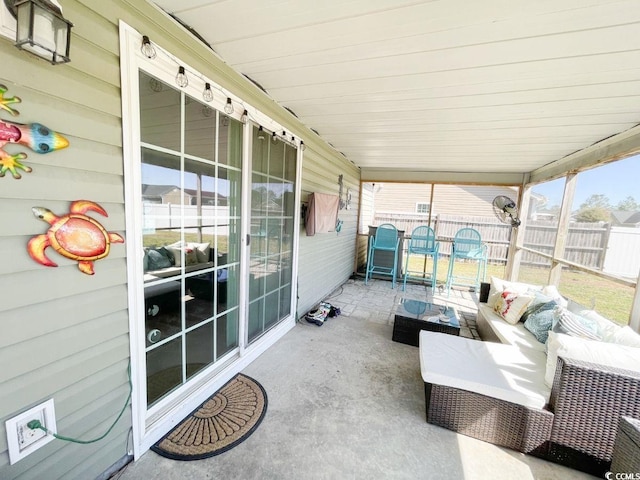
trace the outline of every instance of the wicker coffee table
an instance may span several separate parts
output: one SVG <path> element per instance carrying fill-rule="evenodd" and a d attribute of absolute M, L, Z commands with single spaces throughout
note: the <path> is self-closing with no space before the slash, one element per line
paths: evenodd
<path fill-rule="evenodd" d="M 427 302 L 416 300 L 402 299 L 395 316 L 392 340 L 398 342 L 415 346 L 419 346 L 419 331 L 424 330 L 439 332 L 459 336 L 460 332 L 460 325 L 457 313 L 454 308 Z M 445 320 L 441 315 L 447 316 Z"/>

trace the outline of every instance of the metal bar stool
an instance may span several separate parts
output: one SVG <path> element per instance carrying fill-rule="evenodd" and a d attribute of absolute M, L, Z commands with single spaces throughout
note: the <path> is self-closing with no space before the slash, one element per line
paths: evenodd
<path fill-rule="evenodd" d="M 398 251 L 400 240 L 398 236 L 398 231 L 394 225 L 390 224 L 382 224 L 377 227 L 375 235 L 370 237 L 365 282 L 365 286 L 372 274 L 387 275 L 391 275 L 392 279 L 392 288 L 395 288 L 396 277 L 397 273 Z M 384 252 L 393 253 L 393 263 L 389 265 L 389 255 L 379 255 Z"/>

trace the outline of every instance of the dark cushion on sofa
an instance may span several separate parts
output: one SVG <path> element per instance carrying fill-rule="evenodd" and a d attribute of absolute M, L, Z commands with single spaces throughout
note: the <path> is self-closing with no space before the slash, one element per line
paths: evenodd
<path fill-rule="evenodd" d="M 149 248 L 145 254 L 146 261 L 142 262 L 146 264 L 147 270 L 156 270 L 171 267 L 174 263 L 173 259 L 173 255 L 164 247 L 158 248 Z"/>

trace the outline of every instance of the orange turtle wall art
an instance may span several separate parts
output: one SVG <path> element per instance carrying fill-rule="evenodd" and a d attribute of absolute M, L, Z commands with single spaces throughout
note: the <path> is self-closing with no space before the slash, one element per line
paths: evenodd
<path fill-rule="evenodd" d="M 107 217 L 107 213 L 99 204 L 86 200 L 78 200 L 71 203 L 69 213 L 59 216 L 44 207 L 35 207 L 31 209 L 37 218 L 48 223 L 50 227 L 45 234 L 35 236 L 28 242 L 27 251 L 34 260 L 43 265 L 53 267 L 58 265 L 45 255 L 45 249 L 51 245 L 60 255 L 78 262 L 78 268 L 84 273 L 90 275 L 94 274 L 93 262 L 106 257 L 109 253 L 111 243 L 124 243 L 124 238 L 118 234 L 109 232 L 95 219 L 84 214 L 89 211 L 93 211 Z"/>

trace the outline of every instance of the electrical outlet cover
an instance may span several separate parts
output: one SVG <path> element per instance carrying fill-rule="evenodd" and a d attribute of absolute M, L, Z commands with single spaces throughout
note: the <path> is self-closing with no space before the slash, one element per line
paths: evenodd
<path fill-rule="evenodd" d="M 53 434 L 57 432 L 56 427 L 54 404 L 53 398 L 45 402 L 34 407 L 10 419 L 5 422 L 10 460 L 10 464 L 13 464 L 40 448 L 54 439 Z M 49 431 L 46 432 L 40 429 L 31 429 L 26 425 L 33 420 L 38 420 Z"/>

